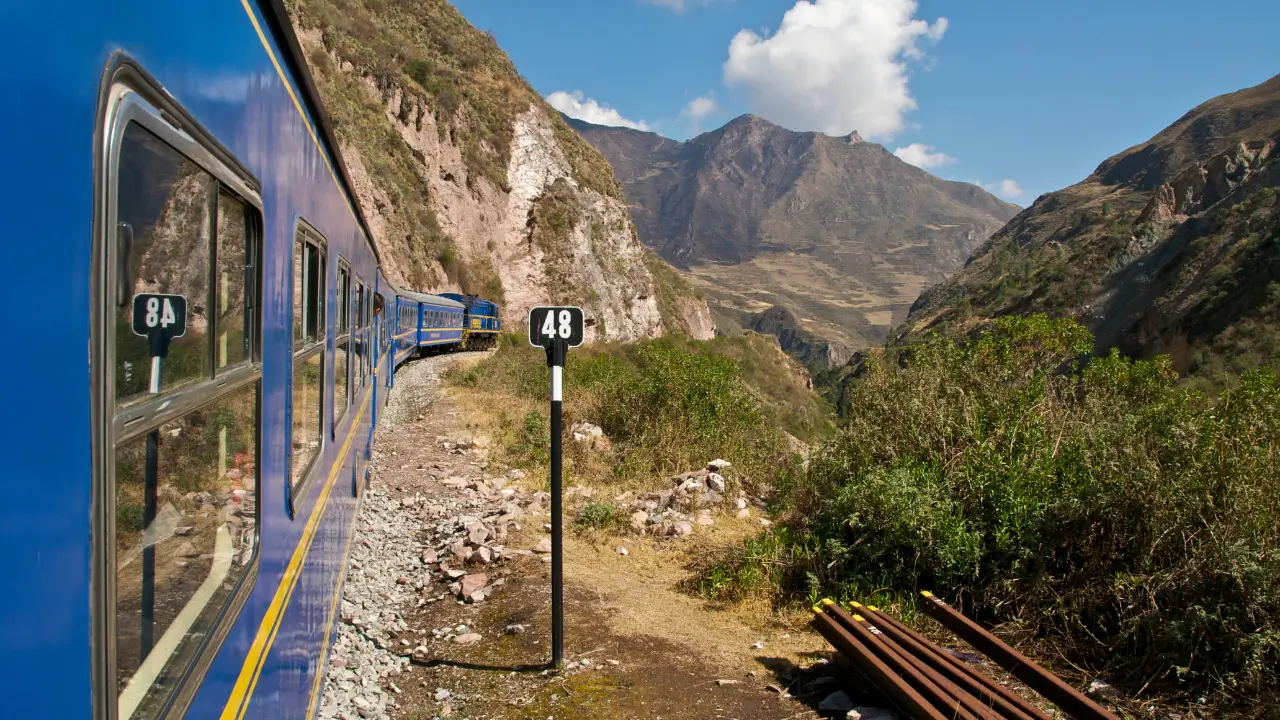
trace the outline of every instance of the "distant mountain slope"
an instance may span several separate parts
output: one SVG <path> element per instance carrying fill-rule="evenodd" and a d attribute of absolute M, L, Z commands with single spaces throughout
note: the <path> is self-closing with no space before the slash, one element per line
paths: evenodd
<path fill-rule="evenodd" d="M 1077 317 L 1096 332 L 1100 349 L 1116 347 L 1140 357 L 1169 351 L 1180 371 L 1213 375 L 1280 358 L 1280 237 L 1280 213 L 1276 199 L 1280 166 L 1275 160 L 1280 133 L 1280 75 L 1260 85 L 1212 99 L 1194 109 L 1148 141 L 1106 160 L 1080 184 L 1043 196 L 994 236 L 955 277 L 923 293 L 898 334 L 906 339 L 929 329 L 958 333 L 989 316 L 1040 311 Z"/>
<path fill-rule="evenodd" d="M 688 270 L 725 313 L 745 317 L 777 304 L 789 307 L 813 333 L 857 348 L 882 341 L 892 322 L 901 320 L 918 292 L 958 269 L 970 252 L 1019 210 L 972 185 L 942 180 L 898 159 L 878 144 L 864 142 L 856 133 L 843 137 L 789 131 L 752 115 L 743 115 L 721 128 L 680 143 L 651 133 L 568 120 L 573 127 L 608 158 L 627 198 L 641 241 L 678 266 Z"/>

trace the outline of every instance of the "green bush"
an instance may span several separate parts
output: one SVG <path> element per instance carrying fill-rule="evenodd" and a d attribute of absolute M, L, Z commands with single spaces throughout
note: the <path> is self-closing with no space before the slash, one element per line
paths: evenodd
<path fill-rule="evenodd" d="M 699 467 L 713 457 L 726 457 L 749 478 L 766 481 L 788 466 L 792 459 L 785 437 L 774 417 L 743 380 L 740 363 L 719 353 L 720 345 L 667 338 L 626 345 L 599 344 L 570 351 L 564 375 L 566 434 L 572 420 L 582 419 L 599 424 L 612 444 L 612 472 L 616 478 L 658 478 L 666 473 Z M 498 352 L 468 370 L 450 375 L 455 382 L 478 389 L 512 393 L 530 400 L 546 402 L 550 381 L 543 351 L 530 347 L 523 337 L 510 333 L 501 339 Z M 531 435 L 525 431 L 512 449 L 527 456 L 531 447 Z"/>
<path fill-rule="evenodd" d="M 597 531 L 606 529 L 618 523 L 619 519 L 618 511 L 611 503 L 599 502 L 588 502 L 580 508 L 574 522 L 574 528 L 581 532 Z"/>
<path fill-rule="evenodd" d="M 730 596 L 754 579 L 796 600 L 820 593 L 862 600 L 869 589 L 933 590 L 989 621 L 1023 620 L 1056 638 L 1080 660 L 1114 668 L 1133 681 L 1178 678 L 1189 688 L 1253 694 L 1280 681 L 1280 389 L 1271 370 L 1253 371 L 1217 399 L 1180 386 L 1168 358 L 1136 362 L 1113 353 L 1080 366 L 1093 344 L 1088 332 L 1072 321 L 1035 316 L 1004 318 L 966 343 L 937 339 L 869 359 L 865 373 L 850 385 L 847 424 L 810 459 L 809 468 L 788 487 L 789 516 L 762 553 L 739 549 L 716 561 L 701 575 L 704 594 Z"/>

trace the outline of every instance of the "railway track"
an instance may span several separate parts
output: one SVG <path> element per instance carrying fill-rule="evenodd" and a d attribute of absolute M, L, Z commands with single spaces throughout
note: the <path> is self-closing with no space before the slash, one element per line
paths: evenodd
<path fill-rule="evenodd" d="M 972 668 L 878 608 L 851 603 L 849 612 L 831 599 L 825 599 L 814 607 L 813 627 L 906 716 L 920 720 L 1050 720 L 1051 716 L 979 671 Z M 932 594 L 925 591 L 923 605 L 925 612 L 1076 720 L 1118 720 L 1117 716 L 991 634 Z"/>

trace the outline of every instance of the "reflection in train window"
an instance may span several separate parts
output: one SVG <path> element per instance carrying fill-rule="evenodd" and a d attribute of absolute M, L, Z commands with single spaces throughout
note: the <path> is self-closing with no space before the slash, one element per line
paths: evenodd
<path fill-rule="evenodd" d="M 117 687 L 121 717 L 154 717 L 172 694 L 252 560 L 256 541 L 256 484 L 258 387 L 256 382 L 141 437 L 116 447 L 116 599 Z"/>
<path fill-rule="evenodd" d="M 337 287 L 337 319 L 335 337 L 333 397 L 333 426 L 335 430 L 339 421 L 344 415 L 348 407 L 350 379 L 350 274 L 345 261 L 339 260 Z"/>
<path fill-rule="evenodd" d="M 216 258 L 217 271 L 214 280 L 214 291 L 218 313 L 216 321 L 216 368 L 221 369 L 250 359 L 252 335 L 249 319 L 253 307 L 246 307 L 246 288 L 253 288 L 255 271 L 253 259 L 256 255 L 248 238 L 249 227 L 244 205 L 223 193 L 219 195 L 217 211 Z"/>
<path fill-rule="evenodd" d="M 119 404 L 145 399 L 150 389 L 150 353 L 147 339 L 132 333 L 132 297 L 139 293 L 181 294 L 187 301 L 187 333 L 171 342 L 161 372 L 161 387 L 168 392 L 209 377 L 207 297 L 210 277 L 210 239 L 217 180 L 138 123 L 130 123 L 124 131 L 119 152 L 116 253 L 118 265 L 115 342 L 116 363 L 115 396 Z"/>
<path fill-rule="evenodd" d="M 109 650 L 120 718 L 154 718 L 168 712 L 175 692 L 215 635 L 225 610 L 254 565 L 257 540 L 257 482 L 260 369 L 253 364 L 258 324 L 259 213 L 218 178 L 234 178 L 230 170 L 207 171 L 166 142 L 191 143 L 156 117 L 128 121 L 115 148 L 114 229 L 107 237 L 109 270 L 104 288 L 110 308 L 101 349 L 112 366 L 104 375 L 114 383 L 115 410 L 106 412 L 103 496 L 106 509 L 102 538 L 107 580 L 104 614 L 114 617 L 114 644 Z M 132 297 L 138 293 L 182 294 L 187 300 L 186 332 L 160 354 L 159 393 L 152 393 L 150 348 L 146 339 L 132 334 Z"/>

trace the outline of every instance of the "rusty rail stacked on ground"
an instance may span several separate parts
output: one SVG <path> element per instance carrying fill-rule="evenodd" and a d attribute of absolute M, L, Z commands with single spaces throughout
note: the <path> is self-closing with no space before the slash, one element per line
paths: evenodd
<path fill-rule="evenodd" d="M 895 619 L 874 607 L 852 603 L 853 615 L 828 598 L 814 608 L 813 626 L 907 716 L 921 720 L 1050 720 L 1049 716 L 999 683 L 972 668 Z M 1116 717 L 930 594 L 925 592 L 925 611 L 1028 685 L 1079 720 L 1117 720 Z"/>

